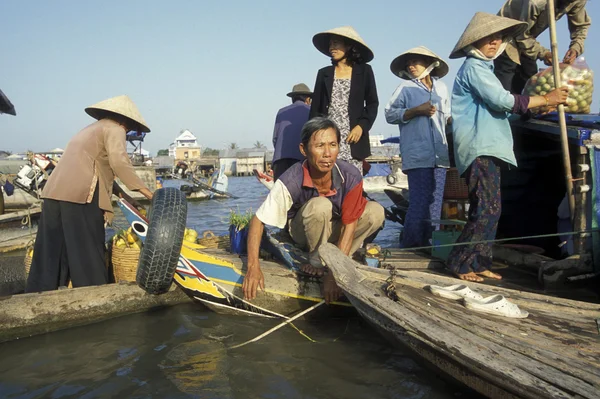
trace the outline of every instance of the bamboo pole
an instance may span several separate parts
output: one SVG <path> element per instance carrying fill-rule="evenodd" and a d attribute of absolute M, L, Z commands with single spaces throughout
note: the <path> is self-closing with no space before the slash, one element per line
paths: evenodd
<path fill-rule="evenodd" d="M 559 123 L 561 134 L 561 145 L 563 153 L 563 160 L 565 171 L 565 176 L 571 220 L 573 223 L 575 215 L 575 200 L 573 188 L 573 182 L 567 131 L 566 121 L 564 109 L 564 105 L 560 104 L 558 108 Z M 555 0 L 548 0 L 547 4 L 548 12 L 548 20 L 550 31 L 552 58 L 553 70 L 555 83 L 555 87 L 558 88 L 562 86 L 559 64 L 558 47 L 556 35 Z"/>

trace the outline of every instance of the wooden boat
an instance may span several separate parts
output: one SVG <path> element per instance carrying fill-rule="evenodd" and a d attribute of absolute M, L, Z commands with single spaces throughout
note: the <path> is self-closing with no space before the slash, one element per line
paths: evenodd
<path fill-rule="evenodd" d="M 272 176 L 266 174 L 258 171 L 259 170 L 253 169 L 253 173 L 254 175 L 260 183 L 264 185 L 268 190 L 271 190 L 274 184 L 274 180 Z"/>
<path fill-rule="evenodd" d="M 447 286 L 457 283 L 457 279 L 422 271 L 397 270 L 392 291 L 397 297 L 395 302 L 385 294 L 391 280 L 389 271 L 360 266 L 342 253 L 334 245 L 328 244 L 320 248 L 320 254 L 334 275 L 336 280 L 358 312 L 386 337 L 408 348 L 427 365 L 490 398 L 600 398 L 600 305 L 471 282 L 465 283 L 473 290 L 484 296 L 502 294 L 531 314 L 525 319 L 512 319 L 468 310 L 461 303 L 434 296 L 423 288 L 429 285 Z"/>
<path fill-rule="evenodd" d="M 243 299 L 242 287 L 246 265 L 246 258 L 220 249 L 210 249 L 198 244 L 184 241 L 173 281 L 192 299 L 219 313 L 255 315 L 270 317 L 286 317 L 323 299 L 321 292 L 319 279 L 301 274 L 298 267 L 301 262 L 300 255 L 272 238 L 271 245 L 280 258 L 280 262 L 261 260 L 261 268 L 265 278 L 265 290 L 251 303 Z M 138 213 L 136 209 L 121 199 L 119 205 L 132 228 L 143 242 L 148 226 L 148 220 Z M 348 309 L 350 304 L 341 302 L 337 304 Z"/>

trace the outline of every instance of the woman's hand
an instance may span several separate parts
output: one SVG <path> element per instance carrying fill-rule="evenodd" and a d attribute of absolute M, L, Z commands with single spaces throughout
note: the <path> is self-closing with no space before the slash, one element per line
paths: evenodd
<path fill-rule="evenodd" d="M 566 104 L 569 89 L 565 86 L 563 86 L 548 93 L 546 96 L 548 103 L 549 106 L 555 106 L 559 104 Z"/>
<path fill-rule="evenodd" d="M 351 144 L 355 143 L 359 141 L 362 135 L 363 131 L 362 127 L 359 124 L 352 129 L 348 135 L 347 140 L 346 138 L 347 143 Z"/>
<path fill-rule="evenodd" d="M 416 107 L 416 110 L 419 115 L 424 116 L 430 117 L 434 115 L 435 115 L 436 109 L 437 111 L 436 107 L 429 102 L 426 102 Z"/>

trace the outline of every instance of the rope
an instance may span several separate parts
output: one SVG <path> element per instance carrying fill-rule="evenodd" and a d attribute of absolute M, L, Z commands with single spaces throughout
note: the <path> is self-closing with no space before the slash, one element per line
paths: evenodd
<path fill-rule="evenodd" d="M 228 349 L 234 349 L 239 348 L 251 343 L 259 340 L 290 323 L 304 315 L 312 311 L 325 303 L 325 301 L 323 300 L 314 305 L 281 323 L 262 334 L 252 339 L 237 345 L 231 347 Z"/>
<path fill-rule="evenodd" d="M 546 238 L 562 236 L 570 235 L 568 236 L 577 235 L 591 233 L 596 232 L 600 232 L 600 227 L 595 229 L 557 233 L 527 236 L 507 238 L 490 240 L 474 241 L 458 243 L 447 244 L 443 244 L 432 246 L 426 246 L 410 248 L 403 248 L 395 249 L 395 251 L 404 252 L 437 248 L 471 245 L 480 244 L 496 243 L 520 240 L 540 238 Z"/>

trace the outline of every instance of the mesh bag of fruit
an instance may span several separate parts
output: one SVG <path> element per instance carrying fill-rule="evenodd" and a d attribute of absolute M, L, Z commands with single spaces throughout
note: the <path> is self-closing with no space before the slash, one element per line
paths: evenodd
<path fill-rule="evenodd" d="M 590 113 L 590 106 L 592 101 L 593 91 L 593 71 L 588 67 L 584 57 L 578 57 L 572 65 L 564 64 L 560 64 L 562 86 L 569 86 L 569 92 L 565 112 L 571 113 L 586 114 Z M 555 83 L 553 67 L 549 67 L 530 78 L 527 82 L 522 94 L 530 96 L 541 95 L 545 95 L 555 89 Z M 541 114 L 556 111 L 556 107 L 541 107 L 536 109 L 532 109 L 532 113 Z"/>

